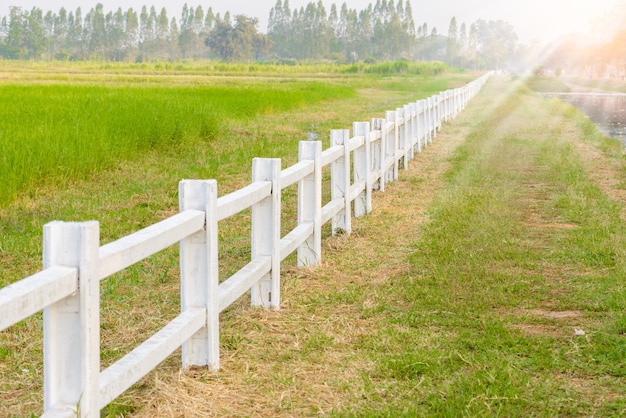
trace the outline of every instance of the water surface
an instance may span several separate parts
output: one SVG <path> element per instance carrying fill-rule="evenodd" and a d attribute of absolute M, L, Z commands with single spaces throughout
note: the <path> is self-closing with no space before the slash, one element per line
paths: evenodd
<path fill-rule="evenodd" d="M 626 94 L 616 93 L 548 93 L 544 95 L 547 97 L 555 97 L 573 105 L 589 117 L 592 122 L 594 122 L 601 132 L 610 137 L 619 139 L 626 148 Z"/>

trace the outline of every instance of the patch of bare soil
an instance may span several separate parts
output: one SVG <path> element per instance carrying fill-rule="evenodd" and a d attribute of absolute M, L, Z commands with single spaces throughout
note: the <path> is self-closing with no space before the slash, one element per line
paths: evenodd
<path fill-rule="evenodd" d="M 546 309 L 532 309 L 519 312 L 515 315 L 526 319 L 532 323 L 519 323 L 512 326 L 521 330 L 523 334 L 532 335 L 538 335 L 547 336 L 555 338 L 569 338 L 576 335 L 577 328 L 584 317 L 582 312 L 576 311 L 553 311 Z"/>
<path fill-rule="evenodd" d="M 606 156 L 601 150 L 586 142 L 573 140 L 573 143 L 588 174 L 602 191 L 612 200 L 618 203 L 622 206 L 621 213 L 621 218 L 626 221 L 626 190 L 624 186 L 625 183 L 626 163 L 622 155 L 619 158 Z"/>

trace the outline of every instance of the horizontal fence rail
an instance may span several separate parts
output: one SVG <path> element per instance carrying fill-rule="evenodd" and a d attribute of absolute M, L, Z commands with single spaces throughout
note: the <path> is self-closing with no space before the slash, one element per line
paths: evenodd
<path fill-rule="evenodd" d="M 323 151 L 320 141 L 300 141 L 299 162 L 281 171 L 281 160 L 256 158 L 252 161 L 252 184 L 218 199 L 216 180 L 182 180 L 179 186 L 180 213 L 111 243 L 100 246 L 99 224 L 93 221 L 81 223 L 52 222 L 44 226 L 44 268 L 40 272 L 0 289 L 0 331 L 40 311 L 44 310 L 44 417 L 97 416 L 100 410 L 153 369 L 182 345 L 182 367 L 200 366 L 219 370 L 219 313 L 251 290 L 251 305 L 280 308 L 280 267 L 283 260 L 296 251 L 298 266 L 318 266 L 322 260 L 321 227 L 328 222 L 332 223 L 332 233 L 351 233 L 351 217 L 361 217 L 372 211 L 372 190 L 384 191 L 386 184 L 397 179 L 400 168 L 407 169 L 409 161 L 435 138 L 443 123 L 457 116 L 488 80 L 489 73 L 466 85 L 407 105 L 367 122 L 355 122 L 350 130 L 330 131 L 330 147 Z M 181 313 L 160 330 L 118 361 L 101 371 L 100 360 L 100 281 L 176 243 L 180 243 Z M 221 283 L 218 274 L 218 222 L 248 209 L 252 210 L 251 261 Z M 281 190 L 298 184 L 298 224 L 281 237 Z M 322 169 L 330 167 L 330 202 L 322 203 Z"/>

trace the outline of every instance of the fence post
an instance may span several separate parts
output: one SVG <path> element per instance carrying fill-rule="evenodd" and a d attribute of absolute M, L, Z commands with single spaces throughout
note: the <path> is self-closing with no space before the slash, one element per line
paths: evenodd
<path fill-rule="evenodd" d="M 78 268 L 78 292 L 44 309 L 44 412 L 73 411 L 78 417 L 99 416 L 100 406 L 98 402 L 100 365 L 100 297 L 98 272 L 99 268 L 99 222 L 92 221 L 81 223 L 52 222 L 44 225 L 44 268 L 61 265 Z"/>
<path fill-rule="evenodd" d="M 439 100 L 439 95 L 435 95 L 431 98 L 433 99 L 434 115 L 434 137 L 436 137 L 441 127 L 439 111 L 440 111 Z"/>
<path fill-rule="evenodd" d="M 396 120 L 398 124 L 397 130 L 398 140 L 398 147 L 396 155 L 396 158 L 398 162 L 398 167 L 400 167 L 400 160 L 402 160 L 402 169 L 408 169 L 407 150 L 407 116 L 404 108 L 396 108 L 396 113 L 397 117 Z M 402 123 L 400 126 L 400 119 L 402 119 Z M 397 175 L 396 179 L 399 177 Z"/>
<path fill-rule="evenodd" d="M 454 119 L 456 116 L 456 109 L 457 105 L 456 100 L 456 95 L 455 90 L 451 89 L 450 92 L 450 104 L 451 102 L 450 109 L 450 119 Z"/>
<path fill-rule="evenodd" d="M 430 133 L 429 135 L 429 103 L 428 99 L 422 99 L 422 119 L 423 123 L 421 129 L 422 127 L 423 139 L 423 148 L 429 144 Z"/>
<path fill-rule="evenodd" d="M 280 309 L 280 275 L 281 203 L 281 187 L 280 183 L 281 159 L 259 158 L 253 158 L 253 164 L 252 181 L 272 181 L 272 192 L 270 196 L 252 206 L 252 259 L 261 256 L 270 256 L 272 260 L 271 272 L 265 276 L 251 288 L 251 305 L 270 307 L 276 310 Z"/>
<path fill-rule="evenodd" d="M 447 93 L 447 103 L 448 101 L 447 108 L 447 118 L 448 120 L 453 119 L 454 103 L 452 90 L 448 90 Z"/>
<path fill-rule="evenodd" d="M 355 136 L 364 136 L 364 146 L 357 148 L 354 152 L 354 182 L 358 183 L 365 180 L 365 188 L 364 192 L 359 194 L 356 199 L 354 212 L 356 217 L 360 217 L 372 211 L 372 193 L 371 170 L 371 156 L 370 127 L 369 122 L 353 122 L 353 132 Z"/>
<path fill-rule="evenodd" d="M 467 103 L 467 86 L 464 86 L 459 88 L 460 92 L 459 94 L 461 98 L 461 110 L 465 110 L 465 106 Z"/>
<path fill-rule="evenodd" d="M 310 160 L 314 161 L 314 172 L 303 179 L 299 182 L 298 193 L 298 224 L 309 222 L 313 224 L 313 233 L 298 249 L 298 266 L 318 266 L 321 262 L 321 219 L 322 197 L 322 178 L 321 161 L 322 145 L 320 141 L 300 141 L 299 146 L 299 161 Z"/>
<path fill-rule="evenodd" d="M 206 212 L 206 223 L 204 229 L 180 241 L 181 295 L 181 312 L 193 307 L 206 309 L 206 325 L 182 345 L 182 364 L 184 369 L 193 366 L 207 366 L 211 370 L 219 370 L 219 312 L 218 289 L 219 282 L 218 261 L 217 183 L 215 180 L 184 180 L 179 183 L 179 200 L 180 210 L 200 210 Z"/>
<path fill-rule="evenodd" d="M 343 210 L 332 218 L 332 234 L 336 235 L 339 230 L 343 230 L 347 234 L 351 234 L 351 211 L 350 190 L 351 186 L 350 175 L 350 158 L 349 141 L 350 137 L 349 130 L 331 130 L 330 135 L 331 146 L 342 146 L 344 152 L 342 157 L 332 162 L 331 163 L 331 200 L 344 199 Z"/>
<path fill-rule="evenodd" d="M 387 122 L 393 124 L 393 128 L 392 133 L 387 135 L 387 146 L 386 151 L 387 155 L 386 159 L 393 158 L 393 169 L 386 179 L 387 182 L 391 182 L 395 181 L 398 177 L 399 166 L 398 157 L 398 134 L 397 113 L 394 111 L 386 111 L 386 118 Z"/>
<path fill-rule="evenodd" d="M 432 143 L 434 139 L 435 135 L 434 134 L 434 126 L 435 128 L 434 119 L 434 108 L 432 96 L 427 99 L 428 107 L 428 133 L 429 143 Z"/>
<path fill-rule="evenodd" d="M 408 157 L 409 161 L 414 159 L 415 145 L 415 136 L 416 132 L 415 125 L 416 118 L 415 111 L 415 103 L 411 103 L 405 106 L 405 115 L 408 114 L 409 116 L 409 120 L 407 126 L 407 135 Z"/>
<path fill-rule="evenodd" d="M 372 150 L 372 170 L 377 171 L 379 175 L 378 181 L 372 187 L 384 193 L 385 185 L 385 173 L 384 171 L 386 155 L 386 120 L 379 118 L 372 118 L 371 125 L 373 130 L 380 130 L 381 134 L 381 138 L 375 145 Z"/>
<path fill-rule="evenodd" d="M 416 102 L 416 124 L 417 146 L 417 152 L 421 152 L 423 146 L 422 139 L 424 135 L 425 130 L 424 129 L 424 118 L 423 99 Z"/>
<path fill-rule="evenodd" d="M 443 122 L 447 122 L 449 118 L 448 117 L 448 90 L 440 92 L 439 94 L 440 98 L 441 112 L 441 121 Z"/>
<path fill-rule="evenodd" d="M 439 129 L 441 130 L 443 123 L 446 122 L 445 115 L 445 97 L 443 92 L 440 92 L 438 96 L 438 121 Z"/>

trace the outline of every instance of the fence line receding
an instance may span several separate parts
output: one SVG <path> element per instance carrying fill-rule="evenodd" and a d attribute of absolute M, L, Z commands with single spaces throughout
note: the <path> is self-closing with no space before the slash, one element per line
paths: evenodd
<path fill-rule="evenodd" d="M 219 198 L 216 180 L 182 180 L 179 185 L 180 213 L 116 241 L 100 246 L 98 221 L 80 223 L 52 222 L 43 227 L 43 270 L 0 290 L 0 331 L 42 310 L 44 314 L 44 417 L 98 416 L 100 410 L 148 373 L 182 345 L 182 367 L 200 366 L 219 370 L 219 314 L 250 289 L 252 305 L 280 309 L 280 269 L 282 260 L 296 251 L 298 266 L 318 266 L 322 257 L 322 225 L 331 222 L 333 233 L 351 233 L 351 219 L 372 212 L 372 190 L 384 191 L 386 184 L 397 179 L 400 168 L 406 169 L 410 160 L 434 139 L 443 122 L 454 118 L 479 91 L 488 79 L 488 73 L 462 87 L 446 91 L 386 113 L 385 117 L 354 123 L 351 129 L 330 131 L 330 147 L 322 151 L 321 141 L 300 141 L 299 162 L 283 170 L 280 159 L 254 158 L 252 164 L 252 184 Z M 100 281 L 176 243 L 180 243 L 181 313 L 155 334 L 106 369 L 100 369 Z M 251 262 L 221 283 L 218 276 L 218 222 L 252 208 Z M 281 237 L 281 190 L 296 184 L 298 191 L 297 226 Z M 322 169 L 330 165 L 330 202 L 322 204 Z"/>

